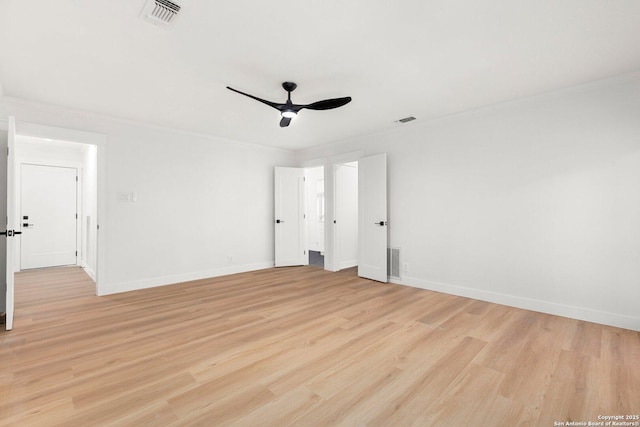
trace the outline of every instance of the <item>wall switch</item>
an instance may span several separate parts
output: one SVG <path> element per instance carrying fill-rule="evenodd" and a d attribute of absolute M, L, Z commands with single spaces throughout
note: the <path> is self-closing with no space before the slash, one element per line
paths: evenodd
<path fill-rule="evenodd" d="M 404 264 L 403 262 L 403 271 L 405 272 L 409 272 L 409 264 L 405 262 Z"/>

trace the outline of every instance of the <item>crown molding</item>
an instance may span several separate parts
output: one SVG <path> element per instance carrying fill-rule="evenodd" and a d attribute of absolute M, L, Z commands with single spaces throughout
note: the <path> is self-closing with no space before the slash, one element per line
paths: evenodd
<path fill-rule="evenodd" d="M 38 110 L 50 114 L 61 114 L 69 116 L 74 116 L 104 124 L 135 127 L 152 131 L 170 133 L 187 137 L 203 139 L 235 146 L 241 146 L 250 149 L 258 149 L 292 154 L 293 150 L 247 142 L 204 133 L 197 132 L 149 123 L 80 109 L 18 98 L 9 96 L 0 97 L 0 102 L 12 106 Z M 106 133 L 103 131 L 96 131 L 92 129 L 87 129 L 86 132 L 101 133 Z M 16 120 L 21 121 L 18 116 Z"/>

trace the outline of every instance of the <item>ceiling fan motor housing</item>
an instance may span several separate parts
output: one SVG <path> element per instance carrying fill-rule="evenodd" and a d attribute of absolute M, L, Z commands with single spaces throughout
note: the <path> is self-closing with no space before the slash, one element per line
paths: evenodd
<path fill-rule="evenodd" d="M 297 87 L 297 84 L 292 82 L 283 82 L 282 85 L 285 91 L 290 92 L 294 91 Z"/>

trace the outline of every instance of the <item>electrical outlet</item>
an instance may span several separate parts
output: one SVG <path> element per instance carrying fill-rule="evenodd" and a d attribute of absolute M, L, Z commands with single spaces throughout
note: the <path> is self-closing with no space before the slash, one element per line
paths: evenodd
<path fill-rule="evenodd" d="M 409 272 L 409 264 L 405 262 L 404 264 L 403 262 L 403 271 L 405 272 Z"/>

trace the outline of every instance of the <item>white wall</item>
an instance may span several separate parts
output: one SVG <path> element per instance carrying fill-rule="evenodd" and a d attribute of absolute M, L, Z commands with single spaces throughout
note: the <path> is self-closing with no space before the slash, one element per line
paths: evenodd
<path fill-rule="evenodd" d="M 356 266 L 358 261 L 358 162 L 349 162 L 336 165 L 335 206 L 336 229 L 337 268 L 342 269 Z"/>
<path fill-rule="evenodd" d="M 24 163 L 56 165 L 74 167 L 83 167 L 84 145 L 63 141 L 54 141 L 28 136 L 16 135 L 16 164 Z"/>
<path fill-rule="evenodd" d="M 14 115 L 18 123 L 25 122 L 98 133 L 107 134 L 105 190 L 106 195 L 105 220 L 101 219 L 98 238 L 107 242 L 103 261 L 98 265 L 99 293 L 105 294 L 273 266 L 273 166 L 292 166 L 294 156 L 289 152 L 168 129 L 146 126 L 77 111 L 4 98 L 0 103 L 0 117 Z M 137 192 L 137 201 L 119 201 L 119 195 Z"/>
<path fill-rule="evenodd" d="M 329 164 L 347 153 L 371 154 L 388 152 L 390 245 L 401 247 L 409 270 L 403 272 L 403 283 L 485 300 L 640 330 L 640 316 L 637 305 L 640 293 L 640 75 L 625 77 L 478 110 L 431 122 L 400 125 L 396 131 L 362 137 L 296 153 L 300 164 L 324 157 Z"/>
<path fill-rule="evenodd" d="M 317 167 L 315 168 L 305 168 L 306 197 L 306 204 L 308 231 L 308 250 L 315 251 L 324 252 L 324 230 L 325 226 L 324 219 L 321 220 L 319 213 L 318 200 L 320 193 L 324 199 L 324 167 Z"/>

